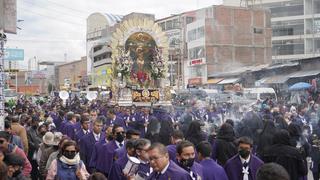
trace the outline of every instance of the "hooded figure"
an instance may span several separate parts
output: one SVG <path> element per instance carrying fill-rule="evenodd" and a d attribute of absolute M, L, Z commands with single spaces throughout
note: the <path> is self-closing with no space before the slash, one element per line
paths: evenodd
<path fill-rule="evenodd" d="M 273 141 L 273 145 L 268 148 L 263 154 L 262 156 L 262 160 L 266 163 L 273 162 L 282 165 L 287 171 L 289 175 L 290 173 L 291 179 L 292 180 L 297 180 L 302 177 L 308 174 L 307 164 L 303 156 L 299 151 L 298 149 L 290 145 L 290 136 L 288 131 L 286 130 L 281 130 L 277 132 L 276 131 Z"/>
<path fill-rule="evenodd" d="M 273 140 L 274 134 L 277 130 L 273 121 L 269 120 L 266 120 L 264 123 L 264 127 L 262 131 L 259 135 L 258 139 L 257 150 L 256 150 L 258 155 L 260 156 L 266 148 L 272 145 L 273 144 Z"/>
<path fill-rule="evenodd" d="M 211 157 L 215 160 L 222 166 L 224 166 L 228 159 L 229 159 L 235 155 L 236 153 L 237 155 L 237 148 L 235 142 L 235 133 L 233 128 L 230 124 L 226 123 L 224 123 L 220 128 L 220 129 L 217 135 L 217 138 L 213 145 L 213 150 L 212 155 Z"/>

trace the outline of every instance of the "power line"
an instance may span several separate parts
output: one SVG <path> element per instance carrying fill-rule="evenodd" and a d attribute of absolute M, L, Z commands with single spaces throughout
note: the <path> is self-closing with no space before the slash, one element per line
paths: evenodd
<path fill-rule="evenodd" d="M 85 24 L 81 24 L 73 22 L 60 19 L 58 19 L 58 18 L 46 15 L 34 12 L 24 8 L 20 7 L 20 9 L 24 11 L 25 12 L 26 12 L 38 15 L 44 17 L 54 20 L 61 22 L 68 23 L 68 24 L 72 24 L 80 26 L 85 26 L 86 28 L 86 25 Z"/>
<path fill-rule="evenodd" d="M 85 13 L 87 15 L 91 13 L 89 12 L 87 12 L 82 10 L 71 8 L 61 4 L 55 2 L 50 0 L 46 0 L 49 2 L 51 2 L 51 3 L 56 5 L 57 6 L 58 6 L 68 9 L 81 13 Z"/>
<path fill-rule="evenodd" d="M 55 9 L 50 8 L 41 6 L 38 4 L 36 4 L 32 2 L 30 2 L 26 0 L 25 0 L 21 2 L 27 3 L 31 5 L 41 7 L 39 8 L 44 8 L 51 11 L 57 12 L 57 13 L 66 15 L 72 17 L 83 19 L 85 19 L 85 17 L 80 17 L 76 15 L 71 13 L 67 13 L 65 12 L 59 11 Z"/>

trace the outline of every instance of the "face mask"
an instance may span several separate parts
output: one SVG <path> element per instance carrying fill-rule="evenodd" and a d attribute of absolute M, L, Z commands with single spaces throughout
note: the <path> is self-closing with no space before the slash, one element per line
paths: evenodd
<path fill-rule="evenodd" d="M 77 152 L 66 152 L 66 150 L 63 154 L 66 158 L 71 159 L 72 159 L 76 156 Z"/>
<path fill-rule="evenodd" d="M 118 134 L 117 133 L 116 138 L 115 140 L 119 142 L 122 142 L 124 140 L 124 136 L 122 134 Z"/>
<path fill-rule="evenodd" d="M 193 166 L 195 158 L 194 160 L 194 158 L 190 158 L 188 159 L 184 159 L 180 160 L 180 162 L 179 163 L 182 168 L 188 170 L 189 169 Z"/>
<path fill-rule="evenodd" d="M 240 156 L 245 159 L 248 158 L 249 154 L 250 156 L 250 151 L 242 149 L 241 149 L 238 151 Z"/>

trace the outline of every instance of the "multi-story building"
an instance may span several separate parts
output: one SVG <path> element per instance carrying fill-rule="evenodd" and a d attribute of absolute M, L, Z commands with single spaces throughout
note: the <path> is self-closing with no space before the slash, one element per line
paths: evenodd
<path fill-rule="evenodd" d="M 320 0 L 256 0 L 255 4 L 249 3 L 247 4 L 251 7 L 262 7 L 271 11 L 271 23 L 273 35 L 272 36 L 272 59 L 276 62 L 319 56 L 320 54 Z M 224 0 L 224 5 L 240 6 L 245 4 L 243 0 Z"/>
<path fill-rule="evenodd" d="M 68 88 L 75 89 L 79 89 L 82 87 L 81 82 L 81 81 L 87 74 L 87 61 L 86 57 L 82 57 L 81 60 L 70 62 L 56 66 L 56 73 L 57 71 L 56 77 L 58 80 L 57 85 L 55 86 L 59 87 L 60 91 L 62 89 L 70 89 Z"/>
<path fill-rule="evenodd" d="M 121 21 L 122 17 L 118 15 L 97 13 L 92 13 L 87 19 L 87 37 L 86 35 L 87 43 L 87 73 L 91 79 L 92 85 L 95 86 L 101 85 L 106 86 L 110 86 L 111 80 L 110 82 L 111 70 L 111 53 L 110 44 L 111 36 L 115 28 L 114 27 L 115 24 Z"/>
<path fill-rule="evenodd" d="M 233 70 L 239 67 L 266 64 L 271 60 L 271 36 L 270 13 L 262 9 L 250 9 L 238 7 L 215 6 L 205 8 L 188 12 L 162 19 L 157 21 L 162 28 L 166 31 L 171 44 L 174 44 L 175 40 L 179 38 L 180 42 L 179 46 L 181 55 L 177 56 L 181 59 L 181 68 L 184 86 L 188 85 L 197 85 L 206 84 L 210 75 L 215 73 Z M 175 45 L 169 47 L 175 49 Z"/>

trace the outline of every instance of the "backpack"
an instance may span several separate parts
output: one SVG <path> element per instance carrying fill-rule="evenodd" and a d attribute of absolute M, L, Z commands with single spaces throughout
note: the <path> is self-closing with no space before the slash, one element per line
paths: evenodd
<path fill-rule="evenodd" d="M 83 163 L 81 160 L 80 163 L 75 165 L 68 165 L 64 163 L 58 159 L 57 160 L 57 172 L 55 178 L 55 180 L 78 180 L 80 179 L 76 176 L 76 172 L 79 166 L 81 169 L 81 167 Z"/>

